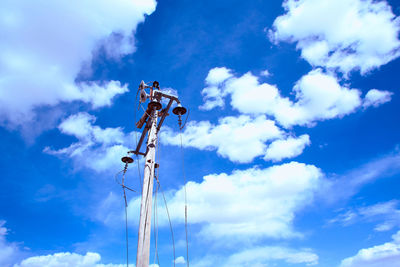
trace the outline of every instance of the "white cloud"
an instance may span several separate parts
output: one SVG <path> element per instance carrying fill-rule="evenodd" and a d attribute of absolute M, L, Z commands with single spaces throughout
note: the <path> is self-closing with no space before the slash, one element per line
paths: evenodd
<path fill-rule="evenodd" d="M 262 75 L 260 76 L 268 77 L 272 75 L 268 70 L 265 70 L 260 73 Z"/>
<path fill-rule="evenodd" d="M 398 38 L 400 30 L 400 19 L 395 17 L 386 1 L 360 0 L 327 0 L 323 1 L 315 0 L 286 0 L 283 5 L 286 13 L 275 20 L 270 35 L 271 40 L 276 42 L 283 41 L 297 43 L 297 49 L 301 49 L 301 56 L 314 66 L 321 66 L 333 69 L 337 69 L 347 75 L 351 70 L 359 70 L 363 74 L 373 69 L 385 64 L 398 57 L 400 52 L 400 42 Z"/>
<path fill-rule="evenodd" d="M 8 121 L 12 124 L 21 124 L 34 117 L 33 109 L 43 106 L 54 106 L 61 102 L 82 101 L 91 104 L 95 108 L 110 104 L 113 97 L 127 91 L 126 85 L 122 86 L 116 80 L 108 83 L 98 82 L 75 82 L 79 74 L 90 72 L 88 67 L 96 50 L 103 44 L 109 57 L 117 58 L 134 51 L 134 40 L 132 34 L 140 22 L 144 21 L 145 14 L 150 14 L 155 10 L 156 2 L 152 0 L 82 1 L 19 1 L 5 0 L 0 7 L 0 34 L 2 38 L 0 45 L 0 120 Z"/>
<path fill-rule="evenodd" d="M 228 78 L 232 77 L 231 70 L 230 70 L 225 67 L 217 67 L 210 70 L 207 77 L 206 78 L 206 83 L 210 85 L 218 85 L 222 83 L 228 79 Z"/>
<path fill-rule="evenodd" d="M 127 264 L 103 264 L 99 263 L 101 259 L 100 254 L 91 252 L 87 252 L 84 256 L 76 253 L 62 252 L 43 256 L 35 256 L 25 259 L 21 263 L 13 265 L 16 267 L 64 267 L 68 266 L 81 267 L 123 267 Z M 133 264 L 129 264 L 129 266 L 133 267 Z"/>
<path fill-rule="evenodd" d="M 259 116 L 255 118 L 244 115 L 237 117 L 225 117 L 220 119 L 218 124 L 214 125 L 207 121 L 195 122 L 189 122 L 185 128 L 182 136 L 183 140 L 183 145 L 187 147 L 194 147 L 200 149 L 216 150 L 219 155 L 226 157 L 233 161 L 243 163 L 250 162 L 256 157 L 264 154 L 266 150 L 267 146 L 265 142 L 283 137 L 283 132 L 275 125 L 274 121 L 269 120 L 264 116 Z M 161 137 L 162 142 L 174 145 L 180 145 L 180 138 L 177 133 L 173 133 L 170 128 L 166 128 Z"/>
<path fill-rule="evenodd" d="M 234 77 L 227 82 L 225 90 L 231 94 L 231 106 L 235 109 L 242 113 L 249 114 L 273 114 L 276 112 L 282 112 L 291 108 L 292 102 L 287 98 L 280 97 L 280 92 L 276 86 L 265 83 L 260 84 L 257 77 L 249 72 L 240 77 Z"/>
<path fill-rule="evenodd" d="M 295 162 L 273 166 L 265 169 L 253 168 L 245 170 L 237 170 L 230 174 L 223 173 L 206 175 L 201 183 L 188 182 L 186 186 L 188 201 L 188 222 L 194 224 L 202 224 L 201 237 L 220 241 L 222 237 L 244 240 L 250 240 L 254 241 L 262 237 L 285 238 L 297 237 L 302 235 L 294 230 L 292 225 L 295 214 L 312 201 L 314 193 L 318 186 L 322 176 L 321 171 L 314 166 Z M 168 192 L 168 205 L 172 220 L 182 223 L 184 219 L 184 189 L 182 188 L 175 192 Z M 159 221 L 160 225 L 168 225 L 165 217 L 160 216 Z M 136 200 L 131 200 L 130 206 L 134 206 Z"/>
<path fill-rule="evenodd" d="M 8 230 L 4 225 L 5 225 L 5 221 L 1 220 L 0 221 L 0 266 L 9 267 L 16 259 L 19 256 L 20 252 L 18 247 L 17 244 L 8 242 L 6 239 L 6 237 Z"/>
<path fill-rule="evenodd" d="M 333 74 L 324 72 L 320 69 L 314 69 L 297 81 L 292 92 L 295 96 L 295 101 L 281 95 L 279 89 L 274 85 L 259 82 L 258 77 L 249 72 L 239 77 L 233 76 L 231 70 L 224 68 L 216 68 L 209 71 L 210 80 L 219 85 L 204 88 L 205 102 L 201 109 L 206 106 L 210 109 L 224 106 L 224 98 L 230 94 L 232 108 L 238 110 L 242 115 L 235 117 L 226 117 L 219 120 L 218 124 L 214 125 L 207 121 L 189 123 L 183 134 L 183 145 L 203 149 L 216 149 L 218 154 L 233 161 L 245 163 L 250 162 L 256 157 L 264 155 L 264 159 L 276 161 L 300 155 L 306 146 L 311 143 L 307 134 L 299 138 L 290 137 L 276 126 L 272 120 L 267 119 L 266 115 L 272 116 L 276 122 L 286 128 L 290 128 L 296 125 L 312 127 L 319 121 L 342 117 L 351 113 L 362 107 L 366 108 L 371 106 L 375 107 L 386 102 L 390 101 L 391 92 L 373 89 L 368 92 L 363 100 L 361 96 L 361 90 L 353 89 L 341 85 Z M 166 143 L 177 145 L 181 143 L 178 135 L 167 129 L 163 136 Z M 267 149 L 267 141 L 275 141 L 270 145 Z M 206 80 L 207 85 L 212 83 Z"/>
<path fill-rule="evenodd" d="M 368 248 L 359 250 L 356 255 L 345 259 L 341 261 L 340 267 L 356 267 L 360 266 L 367 267 L 390 267 L 397 266 L 400 261 L 400 231 L 392 236 L 393 240 L 384 244 L 375 246 Z"/>
<path fill-rule="evenodd" d="M 392 93 L 388 91 L 381 91 L 376 89 L 373 89 L 369 90 L 365 96 L 365 97 L 363 105 L 364 108 L 371 107 L 369 106 L 377 107 L 380 105 L 390 101 L 393 93 Z"/>
<path fill-rule="evenodd" d="M 361 92 L 341 85 L 333 74 L 326 73 L 319 69 L 314 69 L 297 81 L 293 88 L 293 92 L 296 101 L 293 101 L 286 97 L 281 96 L 279 89 L 274 85 L 259 82 L 257 77 L 249 72 L 239 77 L 231 77 L 227 80 L 213 93 L 219 97 L 215 97 L 221 105 L 209 105 L 210 109 L 219 106 L 223 106 L 224 101 L 224 97 L 230 94 L 231 98 L 231 106 L 235 109 L 244 114 L 256 115 L 265 114 L 273 116 L 279 123 L 285 127 L 290 127 L 296 125 L 311 126 L 320 121 L 344 116 L 353 112 L 362 105 Z M 374 98 L 374 103 L 383 103 L 383 96 L 386 96 L 385 101 L 388 101 L 386 92 L 375 90 L 368 95 L 365 103 L 371 102 L 370 98 Z M 206 106 L 209 100 L 206 98 Z"/>
<path fill-rule="evenodd" d="M 286 263 L 293 264 L 305 263 L 308 265 L 314 265 L 318 264 L 318 255 L 317 255 L 308 249 L 298 250 L 281 247 L 276 247 L 269 246 L 265 247 L 257 247 L 249 249 L 244 250 L 238 253 L 231 255 L 223 266 L 230 267 L 238 267 L 269 266 L 268 263 L 276 261 L 281 260 L 285 261 Z"/>
<path fill-rule="evenodd" d="M 82 90 L 78 99 L 79 99 L 85 102 L 91 103 L 93 108 L 97 108 L 105 106 L 111 106 L 113 97 L 119 94 L 122 94 L 128 91 L 127 84 L 122 87 L 119 81 L 112 81 L 101 86 L 95 83 L 86 83 L 81 85 Z"/>
<path fill-rule="evenodd" d="M 340 214 L 335 218 L 330 220 L 329 223 L 339 223 L 346 226 L 362 221 L 371 222 L 381 222 L 375 226 L 374 231 L 387 231 L 392 229 L 397 226 L 400 226 L 400 210 L 396 208 L 398 207 L 398 201 L 394 200 L 391 201 L 385 202 L 363 207 L 361 207 L 354 209 L 350 209 Z"/>
<path fill-rule="evenodd" d="M 294 87 L 294 91 L 298 100 L 294 105 L 294 108 L 298 110 L 299 117 L 294 119 L 292 123 L 289 114 L 284 114 L 281 120 L 286 123 L 303 125 L 313 123 L 314 121 L 342 117 L 355 111 L 356 108 L 360 106 L 361 102 L 360 95 L 360 91 L 356 89 L 351 89 L 340 85 L 335 77 L 324 73 L 319 68 L 310 72 L 299 80 Z"/>
<path fill-rule="evenodd" d="M 286 139 L 282 140 L 277 140 L 271 143 L 266 151 L 264 158 L 266 160 L 280 161 L 285 158 L 292 158 L 301 154 L 307 145 L 311 144 L 309 136 L 306 134 L 300 136 L 297 138 L 290 137 Z"/>
<path fill-rule="evenodd" d="M 231 70 L 230 70 L 225 67 L 217 67 L 210 70 L 207 76 L 205 82 L 206 80 L 207 87 L 202 90 L 204 104 L 199 108 L 205 110 L 210 110 L 216 107 L 224 107 L 224 102 L 223 98 L 226 94 L 222 87 L 223 83 L 227 80 L 232 76 Z"/>
<path fill-rule="evenodd" d="M 180 256 L 176 258 L 175 261 L 176 264 L 185 264 L 186 262 L 183 256 Z"/>
<path fill-rule="evenodd" d="M 126 135 L 121 128 L 107 128 L 103 129 L 98 126 L 93 125 L 96 119 L 95 117 L 87 113 L 78 113 L 69 117 L 59 125 L 59 129 L 62 133 L 76 137 L 78 141 L 65 148 L 54 150 L 48 147 L 44 148 L 44 152 L 54 155 L 65 155 L 74 159 L 79 166 L 87 167 L 100 172 L 113 168 L 117 169 L 121 167 L 121 163 L 120 158 L 130 150 L 127 146 L 133 145 L 134 136 L 133 132 Z"/>
<path fill-rule="evenodd" d="M 322 69 L 316 69 L 303 76 L 294 86 L 293 91 L 296 97 L 296 102 L 293 102 L 287 98 L 282 97 L 276 87 L 265 83 L 260 84 L 255 76 L 248 73 L 239 78 L 233 79 L 227 84 L 228 89 L 232 94 L 232 99 L 231 106 L 243 113 L 252 114 L 265 113 L 274 116 L 277 121 L 282 125 L 286 127 L 290 127 L 294 125 L 313 125 L 317 121 L 329 119 L 337 117 L 341 117 L 354 111 L 361 103 L 360 94 L 359 90 L 342 87 L 338 82 L 335 77 L 322 72 Z"/>

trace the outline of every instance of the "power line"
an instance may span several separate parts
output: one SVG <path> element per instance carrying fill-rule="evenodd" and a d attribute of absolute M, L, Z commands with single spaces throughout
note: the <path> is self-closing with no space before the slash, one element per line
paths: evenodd
<path fill-rule="evenodd" d="M 126 156 L 121 159 L 125 164 L 124 169 L 116 174 L 115 177 L 116 182 L 122 187 L 125 205 L 125 227 L 126 247 L 126 257 L 127 267 L 129 267 L 129 255 L 128 226 L 128 219 L 127 210 L 128 206 L 126 194 L 126 190 L 124 189 L 127 189 L 131 191 L 136 192 L 136 191 L 126 186 L 125 185 L 125 176 L 127 171 L 128 165 L 128 164 L 133 162 L 133 159 L 128 156 Z M 119 183 L 118 176 L 121 172 L 122 174 L 122 179 Z"/>
<path fill-rule="evenodd" d="M 179 113 L 179 119 L 180 139 L 180 145 L 182 164 L 182 170 L 184 181 L 184 190 L 185 210 L 185 227 L 186 247 L 186 257 L 187 267 L 189 267 L 189 259 L 188 230 L 188 225 L 187 220 L 188 216 L 187 211 L 187 193 L 186 186 L 187 182 L 185 170 L 184 161 L 183 141 L 182 140 L 182 130 L 186 123 L 182 126 L 182 123 L 181 116 Z"/>

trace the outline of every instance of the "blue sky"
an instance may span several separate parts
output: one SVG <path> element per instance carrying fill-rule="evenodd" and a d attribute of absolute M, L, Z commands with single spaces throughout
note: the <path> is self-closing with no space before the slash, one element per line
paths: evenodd
<path fill-rule="evenodd" d="M 135 146 L 135 119 L 142 115 L 135 98 L 140 81 L 160 81 L 161 89 L 176 92 L 190 115 L 182 135 L 187 183 L 190 266 L 359 266 L 396 266 L 400 260 L 400 131 L 398 85 L 400 81 L 400 3 L 396 1 L 349 0 L 227 1 L 157 1 L 152 0 L 80 1 L 6 1 L 0 7 L 0 170 L 0 266 L 27 267 L 44 266 L 113 267 L 125 265 L 125 230 L 123 193 L 113 176 L 124 167 L 119 159 Z M 186 266 L 184 215 L 184 180 L 181 164 L 179 130 L 176 116 L 168 116 L 161 131 L 158 158 L 160 169 L 159 178 L 168 203 L 175 236 L 177 266 Z M 173 261 L 171 236 L 162 199 L 158 194 L 158 250 L 161 266 L 171 266 Z M 133 267 L 135 261 L 140 197 L 138 193 L 128 192 L 130 259 Z M 140 192 L 138 167 L 136 160 L 128 169 L 127 184 Z M 152 242 L 150 262 L 154 265 L 154 246 Z"/>

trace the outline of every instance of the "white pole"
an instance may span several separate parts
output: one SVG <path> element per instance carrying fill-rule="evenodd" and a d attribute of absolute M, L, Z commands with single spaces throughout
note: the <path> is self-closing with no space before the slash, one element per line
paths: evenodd
<path fill-rule="evenodd" d="M 148 151 L 147 152 L 145 164 L 143 186 L 141 204 L 140 215 L 139 232 L 138 237 L 137 258 L 136 267 L 149 267 L 150 247 L 151 223 L 152 202 L 153 186 L 154 177 L 155 157 L 157 142 L 157 122 L 158 112 L 154 106 L 154 110 L 151 116 L 151 127 L 148 136 L 147 147 Z"/>

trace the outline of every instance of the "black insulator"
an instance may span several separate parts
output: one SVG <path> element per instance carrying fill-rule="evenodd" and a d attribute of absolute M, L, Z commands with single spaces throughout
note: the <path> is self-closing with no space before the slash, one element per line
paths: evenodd
<path fill-rule="evenodd" d="M 150 103 L 149 101 L 148 108 L 148 109 L 153 110 L 154 106 L 156 109 L 156 110 L 160 110 L 162 107 L 161 103 L 160 103 L 156 101 L 151 101 Z"/>
<path fill-rule="evenodd" d="M 121 158 L 121 161 L 125 163 L 132 163 L 134 161 L 131 157 L 125 156 Z"/>
<path fill-rule="evenodd" d="M 181 106 L 178 106 L 173 109 L 173 113 L 176 115 L 184 115 L 186 112 L 187 111 L 186 108 L 185 108 Z"/>
<path fill-rule="evenodd" d="M 159 82 L 158 81 L 154 81 L 153 83 L 153 87 L 159 89 Z"/>

